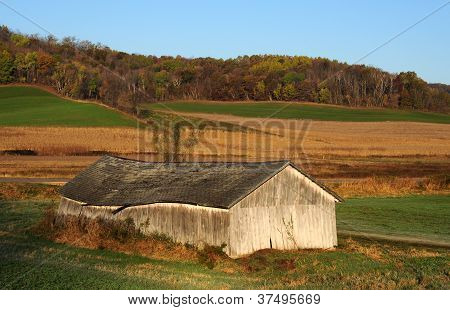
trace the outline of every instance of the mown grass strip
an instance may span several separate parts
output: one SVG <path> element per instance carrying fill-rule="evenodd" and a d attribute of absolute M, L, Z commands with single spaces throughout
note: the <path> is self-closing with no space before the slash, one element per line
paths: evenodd
<path fill-rule="evenodd" d="M 286 119 L 307 119 L 329 121 L 358 122 L 406 121 L 413 122 L 441 123 L 450 124 L 450 116 L 445 114 L 426 112 L 386 109 L 352 108 L 329 106 L 322 104 L 306 104 L 296 103 L 286 106 L 288 103 L 284 102 L 272 103 L 265 102 L 249 103 L 241 103 L 189 102 L 176 101 L 177 102 L 151 104 L 148 106 L 152 109 L 180 112 L 199 113 L 226 114 L 245 117 L 255 117 L 264 118 L 268 117 Z"/>
<path fill-rule="evenodd" d="M 446 242 L 450 242 L 450 195 L 413 195 L 415 196 L 393 197 L 377 197 L 355 198 L 348 199 L 344 204 L 336 206 L 337 216 L 338 230 L 356 231 L 361 232 L 389 235 L 396 235 L 406 237 L 419 238 Z"/>

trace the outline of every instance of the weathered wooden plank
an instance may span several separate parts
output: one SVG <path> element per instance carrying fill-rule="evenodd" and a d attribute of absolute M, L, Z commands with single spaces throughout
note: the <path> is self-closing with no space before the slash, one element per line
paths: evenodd
<path fill-rule="evenodd" d="M 102 218 L 110 220 L 124 220 L 128 218 L 132 218 L 135 224 L 143 233 L 148 235 L 156 232 L 165 234 L 173 239 L 177 242 L 199 245 L 206 243 L 217 246 L 229 242 L 229 210 L 209 208 L 184 204 L 172 203 L 166 203 L 129 207 L 116 214 L 112 212 L 119 207 L 115 206 L 108 207 L 106 206 L 84 206 L 80 203 L 63 197 L 58 210 L 59 213 L 64 215 L 85 216 L 89 218 Z"/>
<path fill-rule="evenodd" d="M 126 208 L 116 214 L 112 214 L 119 206 L 102 207 L 90 206 L 84 206 L 80 203 L 66 198 L 62 198 L 59 210 L 60 214 L 81 215 L 92 218 L 99 217 L 116 220 L 124 220 L 129 217 L 133 219 L 136 226 L 145 234 L 156 232 L 165 234 L 178 242 L 200 245 L 205 243 L 218 246 L 227 243 L 226 253 L 232 257 L 239 257 L 261 249 L 272 247 L 278 249 L 311 248 L 327 248 L 337 245 L 335 206 L 335 198 L 291 166 L 287 167 L 228 210 L 177 203 L 158 203 Z M 291 220 L 293 225 L 291 230 Z"/>
<path fill-rule="evenodd" d="M 316 184 L 292 167 L 287 167 L 233 207 L 230 213 L 230 234 L 231 252 L 233 256 L 243 256 L 257 250 L 270 247 L 270 240 L 272 240 L 272 247 L 279 249 L 292 249 L 296 247 L 305 248 L 329 248 L 336 244 L 335 209 L 334 210 L 335 198 L 321 188 Z M 293 229 L 288 228 L 292 218 Z M 292 232 L 293 240 L 289 236 L 288 229 Z"/>

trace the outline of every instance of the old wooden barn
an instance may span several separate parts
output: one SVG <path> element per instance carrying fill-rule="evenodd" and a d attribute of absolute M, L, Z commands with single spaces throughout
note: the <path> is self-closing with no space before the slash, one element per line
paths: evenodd
<path fill-rule="evenodd" d="M 227 245 L 225 249 L 228 255 L 235 258 L 249 254 L 260 249 L 331 248 L 337 245 L 335 203 L 341 201 L 340 197 L 319 183 L 288 161 L 253 163 L 160 163 L 136 161 L 110 156 L 104 156 L 79 174 L 62 188 L 59 213 L 92 218 L 99 217 L 116 220 L 133 219 L 136 226 L 145 234 L 156 232 L 166 234 L 178 242 L 198 245 L 207 244 L 219 246 L 223 244 Z"/>

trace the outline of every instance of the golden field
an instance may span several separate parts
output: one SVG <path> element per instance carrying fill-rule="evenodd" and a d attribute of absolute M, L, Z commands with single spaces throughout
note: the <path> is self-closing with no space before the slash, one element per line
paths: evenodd
<path fill-rule="evenodd" d="M 0 127 L 0 177 L 71 177 L 105 153 L 147 160 L 164 160 L 164 154 L 179 153 L 175 160 L 198 160 L 247 161 L 290 159 L 316 177 L 326 179 L 369 178 L 374 176 L 385 177 L 397 177 L 424 178 L 436 175 L 448 175 L 450 171 L 450 125 L 406 122 L 357 123 L 322 121 L 311 121 L 244 118 L 224 115 L 196 114 L 195 117 L 214 121 L 230 123 L 257 130 L 232 130 L 209 125 L 201 130 L 194 126 L 181 129 L 180 137 L 176 138 L 171 131 L 157 131 L 153 129 L 109 128 L 8 127 Z M 24 150 L 29 151 L 38 156 L 15 156 Z"/>
<path fill-rule="evenodd" d="M 324 121 L 293 120 L 279 119 L 248 118 L 229 115 L 198 113 L 177 113 L 177 115 L 200 118 L 211 121 L 226 122 L 263 131 L 281 135 L 285 138 L 275 142 L 283 141 L 281 145 L 277 144 L 276 148 L 288 145 L 289 141 L 295 143 L 300 142 L 303 135 L 303 146 L 306 154 L 312 156 L 348 156 L 352 157 L 359 156 L 363 157 L 368 156 L 450 156 L 450 125 L 441 124 L 406 122 L 346 122 Z"/>
<path fill-rule="evenodd" d="M 137 149 L 137 131 L 129 128 L 69 128 L 47 127 L 0 127 L 0 135 L 2 138 L 0 142 L 0 151 L 13 150 L 29 150 L 34 151 L 39 155 L 81 155 L 97 151 L 106 151 L 116 153 L 134 153 Z"/>
<path fill-rule="evenodd" d="M 327 158 L 338 157 L 369 157 L 442 156 L 446 157 L 450 155 L 450 125 L 399 122 L 367 123 L 355 123 L 320 121 L 312 121 L 241 119 L 237 117 L 213 115 L 202 116 L 233 123 L 263 131 L 232 131 L 208 127 L 202 130 L 186 128 L 181 131 L 180 153 L 189 154 L 221 156 L 244 156 L 249 159 L 260 157 L 264 159 L 289 158 L 293 159 L 307 156 Z M 140 130 L 128 128 L 69 128 L 47 127 L 42 128 L 24 127 L 1 127 L 0 132 L 0 151 L 15 150 L 33 150 L 39 155 L 84 155 L 99 152 L 109 152 L 119 154 L 131 154 L 141 152 L 149 153 L 162 152 L 168 142 L 170 146 L 165 148 L 170 151 L 174 141 L 164 141 L 167 136 L 167 132 L 157 134 L 159 139 L 155 142 L 155 132 L 151 130 Z"/>

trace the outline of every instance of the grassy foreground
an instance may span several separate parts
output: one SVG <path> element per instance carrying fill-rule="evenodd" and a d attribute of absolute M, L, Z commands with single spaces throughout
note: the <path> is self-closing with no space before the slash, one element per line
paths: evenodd
<path fill-rule="evenodd" d="M 330 121 L 363 122 L 400 121 L 439 123 L 450 124 L 450 116 L 445 114 L 387 109 L 379 109 L 343 108 L 321 104 L 308 104 L 294 103 L 289 105 L 285 102 L 271 103 L 265 102 L 259 103 L 236 103 L 172 102 L 170 103 L 161 103 L 149 105 L 150 109 L 157 109 L 172 112 L 206 113 L 225 114 L 246 117 L 275 118 L 290 119 L 306 119 Z"/>
<path fill-rule="evenodd" d="M 337 220 L 338 230 L 344 230 L 389 235 L 393 235 L 416 238 L 434 241 L 442 241 L 450 243 L 450 195 L 419 195 L 415 196 L 379 198 L 372 197 L 348 199 L 345 203 L 337 206 Z"/>
<path fill-rule="evenodd" d="M 104 107 L 94 104 L 77 102 L 61 98 L 44 90 L 32 87 L 12 86 L 0 87 L 0 126 L 52 126 L 75 127 L 131 127 L 136 126 L 136 122 L 120 113 Z"/>
<path fill-rule="evenodd" d="M 56 243 L 36 236 L 31 229 L 42 218 L 45 208 L 57 206 L 57 200 L 42 199 L 42 195 L 54 196 L 53 190 L 48 188 L 44 194 L 41 188 L 35 186 L 31 188 L 11 188 L 7 191 L 3 190 L 3 199 L 7 196 L 23 200 L 0 200 L 0 288 L 5 289 L 321 289 L 342 289 L 346 288 L 361 289 L 410 289 L 414 288 L 437 289 L 449 289 L 449 251 L 443 249 L 409 246 L 365 240 L 340 239 L 338 248 L 334 251 L 261 251 L 247 258 L 236 260 L 224 260 L 211 269 L 195 259 L 154 258 L 131 252 L 125 254 L 99 248 L 87 249 Z M 397 214 L 397 219 L 408 216 L 408 213 Z"/>

